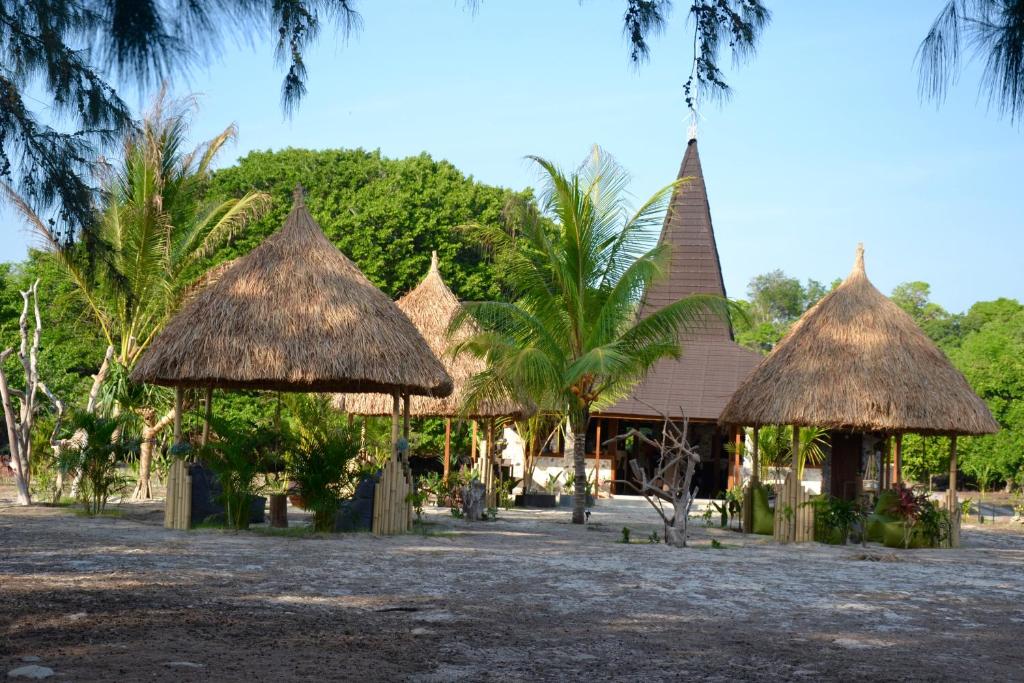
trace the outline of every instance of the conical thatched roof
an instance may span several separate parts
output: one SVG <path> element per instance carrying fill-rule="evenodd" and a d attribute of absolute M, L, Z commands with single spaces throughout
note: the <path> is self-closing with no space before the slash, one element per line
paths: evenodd
<path fill-rule="evenodd" d="M 385 293 L 376 288 L 351 261 L 329 242 L 304 205 L 300 187 L 296 189 L 293 207 L 282 228 L 192 296 L 153 341 L 132 372 L 132 380 L 165 385 L 267 390 L 333 392 L 396 391 L 443 396 L 451 393 L 452 381 L 419 332 Z"/>
<path fill-rule="evenodd" d="M 428 273 L 420 283 L 396 302 L 424 337 L 432 350 L 442 361 L 454 382 L 454 391 L 447 398 L 413 397 L 410 402 L 410 414 L 419 417 L 450 417 L 463 416 L 473 418 L 516 416 L 532 412 L 532 408 L 510 401 L 504 402 L 486 401 L 464 413 L 462 404 L 468 381 L 485 369 L 484 361 L 465 353 L 453 358 L 450 350 L 454 344 L 464 340 L 474 332 L 473 322 L 468 319 L 450 339 L 447 334 L 451 322 L 459 311 L 461 303 L 444 282 L 439 272 L 437 255 L 434 251 Z M 376 416 L 392 414 L 392 397 L 380 394 L 350 394 L 336 398 L 335 406 L 352 414 Z"/>
<path fill-rule="evenodd" d="M 854 269 L 845 281 L 802 316 L 793 328 L 738 389 L 722 413 L 721 423 L 737 425 L 789 424 L 860 431 L 907 432 L 950 435 L 992 433 L 999 430 L 985 403 L 975 394 L 963 376 L 906 313 L 875 288 L 864 273 L 863 248 L 858 246 Z"/>

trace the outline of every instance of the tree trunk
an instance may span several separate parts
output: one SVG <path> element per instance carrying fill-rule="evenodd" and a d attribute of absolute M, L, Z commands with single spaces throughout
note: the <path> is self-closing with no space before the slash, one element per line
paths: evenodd
<path fill-rule="evenodd" d="M 14 477 L 17 490 L 17 504 L 23 506 L 27 506 L 31 505 L 31 495 L 29 481 L 28 477 L 24 476 L 21 470 L 21 463 L 12 456 L 11 463 L 11 467 L 14 472 Z"/>
<path fill-rule="evenodd" d="M 573 446 L 574 481 L 572 523 L 585 524 L 586 490 L 587 476 L 585 462 L 585 441 L 589 418 L 585 412 L 584 415 L 574 423 Z"/>
<path fill-rule="evenodd" d="M 151 483 L 151 477 L 152 461 L 156 438 L 162 430 L 166 428 L 174 419 L 174 410 L 170 411 L 157 421 L 156 412 L 153 408 L 144 408 L 139 411 L 143 422 L 139 458 L 139 472 L 137 484 L 132 495 L 132 499 L 138 501 L 153 499 Z"/>

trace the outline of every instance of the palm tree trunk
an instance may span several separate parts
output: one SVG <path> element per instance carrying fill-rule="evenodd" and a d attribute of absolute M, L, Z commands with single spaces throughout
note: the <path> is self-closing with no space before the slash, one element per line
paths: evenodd
<path fill-rule="evenodd" d="M 572 524 L 585 524 L 586 488 L 587 478 L 585 460 L 585 442 L 589 419 L 588 411 L 584 411 L 573 423 L 574 432 L 573 436 L 574 494 L 572 518 Z"/>

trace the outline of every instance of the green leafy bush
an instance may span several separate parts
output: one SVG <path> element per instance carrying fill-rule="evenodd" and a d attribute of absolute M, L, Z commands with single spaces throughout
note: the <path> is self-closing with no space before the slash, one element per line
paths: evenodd
<path fill-rule="evenodd" d="M 138 444 L 127 442 L 120 419 L 100 417 L 83 412 L 75 414 L 69 426 L 71 434 L 83 429 L 85 436 L 82 447 L 65 449 L 61 454 L 59 461 L 61 470 L 65 472 L 81 471 L 81 479 L 78 491 L 78 497 L 88 515 L 100 514 L 104 510 L 111 495 L 125 490 L 130 482 L 121 474 L 120 465 L 129 455 L 137 452 Z"/>
<path fill-rule="evenodd" d="M 251 504 L 257 488 L 257 481 L 270 454 L 276 452 L 280 444 L 280 433 L 276 430 L 260 424 L 249 424 L 242 428 L 238 428 L 223 420 L 214 419 L 212 423 L 216 438 L 198 451 L 198 458 L 216 474 L 221 487 L 219 500 L 225 509 L 225 520 L 228 527 L 239 530 L 248 528 Z"/>
<path fill-rule="evenodd" d="M 351 466 L 359 454 L 359 436 L 346 429 L 330 429 L 326 430 L 311 430 L 302 435 L 287 456 L 287 466 L 289 474 L 304 499 L 306 509 L 313 513 L 313 524 L 316 531 L 333 531 L 335 517 L 341 497 L 351 487 L 355 469 Z"/>
<path fill-rule="evenodd" d="M 814 536 L 816 541 L 836 545 L 845 545 L 854 526 L 860 521 L 862 514 L 860 506 L 855 501 L 849 501 L 824 495 L 806 503 L 813 506 L 815 514 L 814 519 Z"/>

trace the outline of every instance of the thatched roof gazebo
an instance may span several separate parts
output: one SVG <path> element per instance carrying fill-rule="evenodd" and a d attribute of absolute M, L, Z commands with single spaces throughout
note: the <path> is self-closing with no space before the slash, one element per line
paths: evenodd
<path fill-rule="evenodd" d="M 487 368 L 484 360 L 465 353 L 456 356 L 451 352 L 455 345 L 467 339 L 474 333 L 475 323 L 469 318 L 449 336 L 449 330 L 453 320 L 460 311 L 462 305 L 440 275 L 437 253 L 433 252 L 428 273 L 417 286 L 397 300 L 396 304 L 423 336 L 432 351 L 442 362 L 453 381 L 454 390 L 447 397 L 425 396 L 413 396 L 409 408 L 412 417 L 438 417 L 446 419 L 445 457 L 445 472 L 449 468 L 451 418 L 488 419 L 523 416 L 532 412 L 532 407 L 513 400 L 482 400 L 472 405 L 464 405 L 469 381 Z M 335 403 L 338 408 L 354 415 L 383 416 L 390 414 L 391 408 L 389 396 L 379 393 L 340 395 Z"/>
<path fill-rule="evenodd" d="M 817 426 L 844 433 L 874 432 L 896 437 L 895 476 L 899 482 L 902 433 L 951 436 L 952 440 L 951 490 L 955 489 L 955 436 L 994 433 L 999 427 L 983 401 L 975 394 L 964 377 L 906 313 L 874 287 L 865 274 L 863 248 L 859 244 L 852 272 L 837 288 L 808 310 L 736 391 L 721 414 L 720 423 L 738 426 L 794 425 L 794 465 L 799 426 Z"/>
<path fill-rule="evenodd" d="M 416 328 L 388 296 L 374 286 L 352 262 L 328 241 L 306 207 L 299 189 L 283 227 L 193 295 L 153 341 L 132 372 L 132 380 L 167 386 L 312 392 L 380 392 L 445 397 L 452 393 L 453 381 Z"/>
<path fill-rule="evenodd" d="M 300 186 L 293 195 L 293 206 L 281 228 L 194 292 L 148 347 L 130 375 L 133 381 L 176 387 L 175 443 L 179 443 L 182 388 L 206 388 L 207 423 L 213 388 L 303 392 L 385 392 L 392 397 L 392 444 L 398 444 L 399 400 L 416 394 L 442 398 L 452 393 L 452 379 L 416 328 L 388 296 L 373 285 L 353 262 L 332 245 L 307 210 Z"/>

